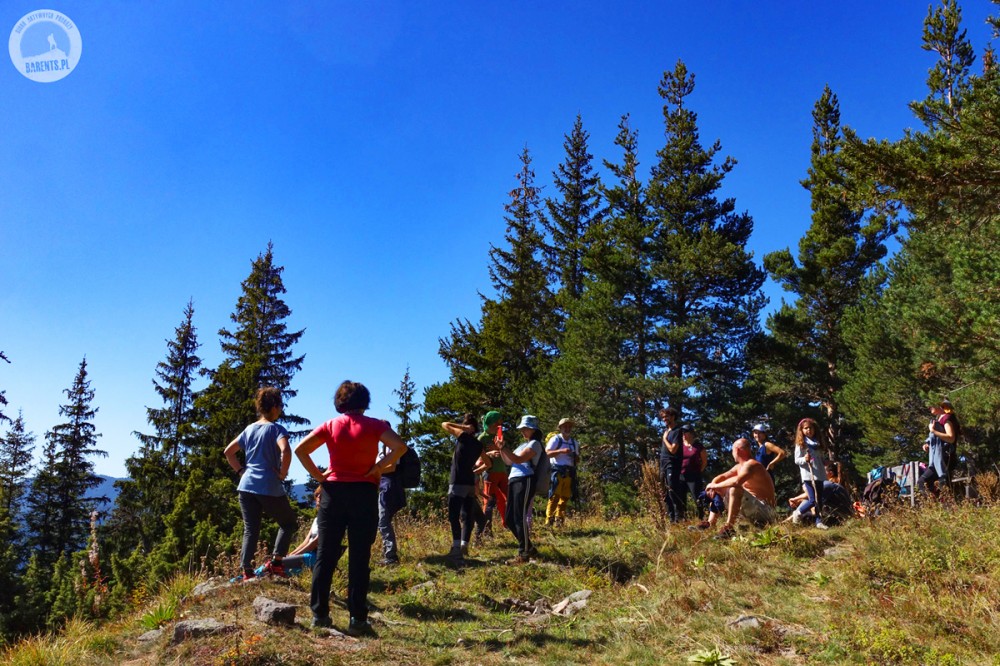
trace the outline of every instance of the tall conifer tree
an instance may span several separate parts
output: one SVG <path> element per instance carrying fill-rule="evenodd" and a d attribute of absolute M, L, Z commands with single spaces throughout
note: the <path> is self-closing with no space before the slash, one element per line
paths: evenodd
<path fill-rule="evenodd" d="M 22 593 L 20 573 L 25 564 L 25 535 L 21 519 L 21 501 L 26 489 L 27 477 L 30 470 L 35 436 L 25 430 L 23 415 L 19 412 L 6 434 L 0 441 L 0 589 L 3 593 L 0 597 L 0 645 L 18 630 L 16 596 Z"/>
<path fill-rule="evenodd" d="M 26 431 L 22 413 L 19 411 L 4 437 L 0 441 L 0 506 L 16 525 L 21 515 L 20 504 L 28 487 L 28 476 L 33 458 L 35 437 L 32 432 Z"/>
<path fill-rule="evenodd" d="M 885 290 L 871 290 L 844 324 L 859 360 L 842 393 L 845 407 L 861 424 L 868 439 L 881 446 L 916 456 L 926 431 L 927 404 L 949 394 L 964 426 L 959 452 L 974 462 L 993 462 L 1000 447 L 996 423 L 1000 420 L 1000 404 L 994 384 L 1000 369 L 1000 267 L 994 241 L 1000 233 L 1000 217 L 996 209 L 996 194 L 1000 189 L 1000 126 L 1000 81 L 993 52 L 985 50 L 982 75 L 973 75 L 974 50 L 961 26 L 961 12 L 956 2 L 950 0 L 930 9 L 924 27 L 923 48 L 939 56 L 928 75 L 928 98 L 910 106 L 925 128 L 896 142 L 851 141 L 855 168 L 872 181 L 868 196 L 873 202 L 903 205 L 910 214 L 905 220 L 908 233 L 898 254 L 890 262 Z"/>
<path fill-rule="evenodd" d="M 727 437 L 737 428 L 731 406 L 737 403 L 746 372 L 746 346 L 758 329 L 758 317 L 765 300 L 761 292 L 764 276 L 745 247 L 754 225 L 749 213 L 737 213 L 734 199 L 718 197 L 724 178 L 736 165 L 730 156 L 717 163 L 721 147 L 718 141 L 706 148 L 701 144 L 695 112 L 688 108 L 687 99 L 695 89 L 694 76 L 680 60 L 672 71 L 665 72 L 659 87 L 663 108 L 666 142 L 658 152 L 647 191 L 648 206 L 656 224 L 651 241 L 654 312 L 661 314 L 657 334 L 665 349 L 657 361 L 665 381 L 665 398 L 700 420 L 702 432 Z"/>
<path fill-rule="evenodd" d="M 257 389 L 266 386 L 278 387 L 286 401 L 297 394 L 290 384 L 305 358 L 294 354 L 293 348 L 305 331 L 289 332 L 286 320 L 292 312 L 281 296 L 286 293 L 281 276 L 284 269 L 275 263 L 272 243 L 268 243 L 266 251 L 253 260 L 250 275 L 242 282 L 242 293 L 231 316 L 235 330 L 221 329 L 219 333 L 225 358 L 215 370 L 205 372 L 210 377 L 210 385 L 195 398 L 194 408 L 199 414 L 198 428 L 188 459 L 186 483 L 174 502 L 173 511 L 165 518 L 166 536 L 158 547 L 154 571 L 157 576 L 168 575 L 171 569 L 188 558 L 205 557 L 210 559 L 237 541 L 239 517 L 234 477 L 222 453 L 226 445 L 256 418 L 253 399 Z M 307 420 L 286 412 L 279 421 L 292 426 L 305 424 Z"/>
<path fill-rule="evenodd" d="M 65 390 L 68 402 L 59 408 L 59 414 L 67 419 L 65 423 L 54 426 L 46 435 L 41 464 L 37 470 L 27 502 L 26 519 L 30 534 L 29 545 L 37 559 L 36 565 L 40 573 L 39 580 L 46 581 L 56 561 L 63 555 L 69 556 L 85 545 L 89 529 L 91 511 L 108 498 L 87 498 L 87 491 L 101 484 L 101 480 L 94 472 L 93 456 L 107 456 L 107 453 L 97 448 L 97 435 L 93 420 L 98 408 L 91 406 L 95 393 L 90 387 L 86 359 L 84 358 L 70 388 Z M 28 590 L 29 597 L 40 599 L 41 590 Z"/>
<path fill-rule="evenodd" d="M 544 243 L 541 233 L 541 202 L 529 151 L 525 147 L 520 156 L 521 167 L 517 175 L 517 186 L 510 192 L 510 201 L 504 206 L 506 227 L 504 246 L 491 246 L 489 271 L 490 279 L 496 293 L 495 297 L 483 297 L 482 318 L 478 327 L 465 320 L 454 323 L 449 338 L 441 340 L 439 353 L 452 370 L 447 393 L 459 401 L 452 403 L 452 409 L 479 411 L 493 405 L 501 405 L 512 414 L 525 409 L 533 383 L 549 363 L 556 336 L 553 300 L 543 262 Z M 432 387 L 429 398 L 446 389 Z M 433 412 L 433 408 L 425 404 L 426 411 Z"/>
<path fill-rule="evenodd" d="M 403 441 L 410 444 L 415 434 L 415 423 L 418 410 L 418 406 L 414 401 L 417 387 L 411 378 L 409 365 L 406 370 L 398 388 L 393 390 L 393 394 L 398 398 L 398 405 L 391 410 L 398 420 L 397 432 Z"/>
<path fill-rule="evenodd" d="M 559 196 L 545 200 L 548 216 L 541 219 L 548 234 L 548 250 L 546 254 L 546 267 L 556 292 L 558 307 L 565 314 L 569 302 L 581 296 L 586 274 L 585 257 L 591 238 L 590 229 L 600 221 L 601 211 L 600 181 L 592 165 L 593 159 L 588 147 L 589 133 L 584 129 L 581 116 L 577 115 L 572 130 L 564 139 L 565 158 L 553 174 L 553 184 Z M 561 328 L 565 322 L 557 322 Z"/>
<path fill-rule="evenodd" d="M 768 395 L 783 404 L 795 407 L 799 415 L 810 413 L 810 405 L 819 405 L 832 455 L 839 456 L 846 443 L 842 441 L 843 420 L 838 395 L 843 383 L 844 368 L 852 360 L 842 332 L 842 323 L 846 310 L 857 302 L 866 278 L 871 277 L 886 253 L 885 241 L 896 229 L 883 215 L 867 216 L 849 203 L 853 186 L 843 158 L 844 141 L 838 98 L 827 86 L 813 108 L 813 138 L 808 176 L 801 184 L 811 193 L 813 222 L 799 243 L 798 262 L 787 249 L 767 254 L 763 264 L 776 282 L 797 298 L 792 304 L 785 303 L 766 321 L 771 337 L 762 345 L 760 379 Z"/>
<path fill-rule="evenodd" d="M 147 420 L 156 434 L 133 433 L 141 440 L 139 453 L 126 459 L 127 479 L 116 482 L 119 492 L 114 513 L 106 530 L 114 534 L 115 550 L 118 555 L 129 555 L 137 545 L 148 553 L 163 536 L 163 518 L 170 512 L 183 484 L 183 473 L 186 456 L 193 442 L 197 417 L 194 405 L 196 395 L 192 387 L 202 362 L 197 353 L 199 345 L 193 321 L 193 303 L 189 301 L 185 308 L 182 322 L 175 330 L 175 337 L 167 342 L 167 358 L 157 364 L 152 385 L 162 401 L 162 407 L 147 409 Z"/>

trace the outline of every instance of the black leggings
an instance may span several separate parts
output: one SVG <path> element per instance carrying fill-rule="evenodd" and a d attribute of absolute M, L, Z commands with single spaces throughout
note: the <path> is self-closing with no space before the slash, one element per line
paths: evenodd
<path fill-rule="evenodd" d="M 244 522 L 244 530 L 241 554 L 241 566 L 245 573 L 253 573 L 253 559 L 261 530 L 262 513 L 278 521 L 279 527 L 272 554 L 280 557 L 286 554 L 293 534 L 297 526 L 297 518 L 286 495 L 276 496 L 262 495 L 244 491 L 239 491 L 239 501 Z"/>
<path fill-rule="evenodd" d="M 686 505 L 688 488 L 685 482 L 683 481 L 679 470 L 665 469 L 662 478 L 664 485 L 665 501 L 671 523 L 675 523 L 684 520 L 686 512 Z"/>
<path fill-rule="evenodd" d="M 684 474 L 682 478 L 692 499 L 695 502 L 697 514 L 700 521 L 704 519 L 704 508 L 703 504 L 699 502 L 698 498 L 704 490 L 705 482 L 700 472 L 696 473 Z"/>
<path fill-rule="evenodd" d="M 373 482 L 328 482 L 323 483 L 317 520 L 319 535 L 316 564 L 313 573 L 311 592 L 311 606 L 314 616 L 321 618 L 329 618 L 329 598 L 333 574 L 343 550 L 341 543 L 346 531 L 348 541 L 348 588 L 347 603 L 351 618 L 363 621 L 368 617 L 367 595 L 370 581 L 370 566 L 371 548 L 376 538 L 378 521 L 378 488 Z"/>
<path fill-rule="evenodd" d="M 466 497 L 461 497 L 454 495 L 449 495 L 448 502 L 448 514 L 453 540 L 466 542 L 470 541 L 476 516 L 477 499 L 474 493 Z"/>
<path fill-rule="evenodd" d="M 520 555 L 527 555 L 531 549 L 530 533 L 525 523 L 526 514 L 530 510 L 535 490 L 534 477 L 517 477 L 509 481 L 508 492 L 507 513 L 506 518 L 507 526 L 518 540 Z"/>

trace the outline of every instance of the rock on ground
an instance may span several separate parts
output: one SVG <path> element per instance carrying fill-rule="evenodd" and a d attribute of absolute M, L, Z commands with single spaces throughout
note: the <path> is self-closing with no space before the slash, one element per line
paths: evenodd
<path fill-rule="evenodd" d="M 740 629 L 754 629 L 762 626 L 763 622 L 760 618 L 748 615 L 742 615 L 727 623 L 729 627 Z"/>
<path fill-rule="evenodd" d="M 146 632 L 137 638 L 141 642 L 149 642 L 157 640 L 161 637 L 163 633 L 163 629 L 154 629 Z"/>
<path fill-rule="evenodd" d="M 285 603 L 275 601 L 261 595 L 256 597 L 253 603 L 256 618 L 261 621 L 271 625 L 284 625 L 291 626 L 295 624 L 296 605 Z"/>
<path fill-rule="evenodd" d="M 192 592 L 192 596 L 203 596 L 214 590 L 221 588 L 225 585 L 221 577 L 213 577 L 195 586 Z"/>
<path fill-rule="evenodd" d="M 588 600 L 592 593 L 590 590 L 581 590 L 570 595 L 565 598 L 552 607 L 552 613 L 560 615 L 571 615 L 584 608 L 588 604 Z"/>
<path fill-rule="evenodd" d="M 238 627 L 234 625 L 228 625 L 220 622 L 212 618 L 205 619 L 181 621 L 175 625 L 174 630 L 173 642 L 178 643 L 191 638 L 197 638 L 214 635 L 232 633 L 238 631 Z"/>

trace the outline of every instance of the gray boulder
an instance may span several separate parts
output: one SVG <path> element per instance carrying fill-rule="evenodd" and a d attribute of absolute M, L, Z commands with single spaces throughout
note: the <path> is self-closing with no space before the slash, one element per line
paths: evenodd
<path fill-rule="evenodd" d="M 228 625 L 211 618 L 196 620 L 188 620 L 177 623 L 174 628 L 173 642 L 178 643 L 188 639 L 209 636 L 232 633 L 238 631 L 238 627 L 234 625 Z"/>
<path fill-rule="evenodd" d="M 138 641 L 143 642 L 149 642 L 157 640 L 161 637 L 163 633 L 163 629 L 154 629 L 146 632 L 138 637 Z"/>
<path fill-rule="evenodd" d="M 282 625 L 293 626 L 295 623 L 296 605 L 285 603 L 275 601 L 263 596 L 257 596 L 253 603 L 256 619 L 270 625 Z"/>

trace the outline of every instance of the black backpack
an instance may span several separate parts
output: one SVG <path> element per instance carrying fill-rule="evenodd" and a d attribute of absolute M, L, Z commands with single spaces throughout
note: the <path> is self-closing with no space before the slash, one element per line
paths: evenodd
<path fill-rule="evenodd" d="M 409 446 L 404 454 L 397 463 L 395 474 L 404 489 L 411 489 L 419 487 L 421 483 L 421 461 L 413 446 Z"/>

